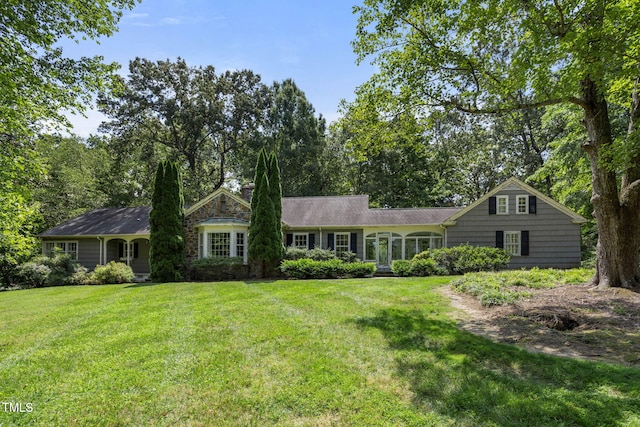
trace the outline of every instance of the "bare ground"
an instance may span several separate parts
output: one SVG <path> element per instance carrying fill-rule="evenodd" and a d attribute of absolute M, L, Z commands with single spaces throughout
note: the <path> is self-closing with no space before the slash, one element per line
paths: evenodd
<path fill-rule="evenodd" d="M 494 341 L 515 344 L 532 351 L 561 356 L 620 364 L 626 366 L 640 366 L 640 292 L 619 288 L 602 290 L 584 285 L 565 285 L 550 289 L 532 289 L 533 296 L 512 305 L 484 307 L 475 297 L 454 291 L 450 286 L 440 288 L 442 294 L 450 298 L 452 306 L 456 308 L 456 316 L 462 328 L 472 333 L 484 336 Z"/>

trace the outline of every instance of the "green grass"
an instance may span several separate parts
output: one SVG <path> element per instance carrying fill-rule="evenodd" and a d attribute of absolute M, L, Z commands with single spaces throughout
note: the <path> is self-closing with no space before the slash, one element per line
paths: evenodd
<path fill-rule="evenodd" d="M 640 370 L 528 353 L 510 345 L 496 344 L 458 329 L 449 316 L 449 303 L 432 289 L 446 282 L 446 278 L 387 279 L 164 284 L 143 286 L 126 285 L 52 288 L 0 293 L 0 402 L 32 403 L 32 412 L 16 413 L 0 409 L 0 426 L 79 426 L 362 425 L 469 426 L 584 425 L 631 426 L 640 424 Z"/>
<path fill-rule="evenodd" d="M 593 275 L 593 269 L 580 269 L 562 270 L 534 268 L 530 270 L 511 270 L 494 273 L 488 272 L 468 273 L 452 282 L 452 289 L 478 297 L 484 306 L 511 304 L 521 299 L 526 298 L 533 294 L 528 289 L 552 288 L 558 285 L 586 283 Z"/>

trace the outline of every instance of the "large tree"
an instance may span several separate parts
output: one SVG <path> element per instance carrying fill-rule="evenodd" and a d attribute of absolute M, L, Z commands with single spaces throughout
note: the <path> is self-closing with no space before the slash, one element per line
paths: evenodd
<path fill-rule="evenodd" d="M 38 206 L 33 199 L 33 189 L 43 170 L 42 159 L 36 154 L 33 134 L 46 125 L 57 125 L 65 122 L 64 110 L 82 111 L 94 91 L 103 86 L 115 68 L 116 64 L 103 64 L 100 57 L 74 59 L 67 58 L 59 44 L 62 39 L 83 40 L 114 34 L 122 9 L 132 8 L 136 0 L 109 0 L 89 2 L 59 0 L 41 1 L 24 1 L 8 0 L 0 3 L 0 265 L 3 272 L 3 280 L 7 281 L 11 268 L 29 256 L 37 245 L 34 237 L 39 219 Z"/>
<path fill-rule="evenodd" d="M 589 158 L 592 178 L 592 202 L 598 225 L 597 266 L 592 283 L 601 287 L 636 287 L 640 282 L 638 255 L 640 248 L 640 119 L 640 3 L 635 1 L 569 0 L 542 1 L 498 0 L 486 2 L 462 0 L 365 0 L 364 5 L 354 8 L 359 17 L 354 48 L 361 61 L 372 55 L 380 71 L 359 90 L 364 92 L 382 88 L 394 92 L 398 105 L 425 110 L 439 107 L 452 108 L 471 113 L 499 113 L 556 104 L 570 104 L 581 108 L 588 141 L 579 141 Z M 629 111 L 628 132 L 623 138 L 613 138 L 610 114 L 611 105 L 624 105 Z"/>
<path fill-rule="evenodd" d="M 112 119 L 101 126 L 102 131 L 110 133 L 111 138 L 107 145 L 116 156 L 131 155 L 139 162 L 144 162 L 148 159 L 167 158 L 180 162 L 184 167 L 188 201 L 193 202 L 223 185 L 231 170 L 229 163 L 231 155 L 253 139 L 263 121 L 267 96 L 267 88 L 261 81 L 260 76 L 248 70 L 216 72 L 214 66 L 198 67 L 190 66 L 182 59 L 153 62 L 147 59 L 137 58 L 129 64 L 129 75 L 127 79 L 121 79 L 119 88 L 102 94 L 99 99 L 100 110 Z"/>

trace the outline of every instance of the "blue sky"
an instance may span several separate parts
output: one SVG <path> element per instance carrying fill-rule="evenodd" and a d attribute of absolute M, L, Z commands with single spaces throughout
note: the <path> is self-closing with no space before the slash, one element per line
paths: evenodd
<path fill-rule="evenodd" d="M 199 0 L 143 0 L 133 10 L 125 12 L 119 26 L 119 31 L 113 37 L 101 39 L 99 45 L 92 41 L 83 41 L 78 44 L 64 43 L 64 49 L 70 57 L 101 55 L 109 62 L 113 60 L 122 64 L 121 74 L 126 75 L 129 61 L 137 57 L 158 60 L 183 58 L 191 65 L 212 65 L 220 72 L 230 69 L 249 69 L 260 75 L 266 84 L 292 78 L 303 91 L 316 110 L 330 122 L 338 118 L 338 104 L 341 99 L 353 100 L 355 87 L 367 81 L 374 69 L 367 63 L 358 66 L 350 42 L 354 39 L 357 16 L 352 13 L 353 2 L 341 0 L 253 0 L 243 1 Z M 88 119 L 76 116 L 70 116 L 76 134 L 85 137 L 94 132 L 104 118 L 97 112 L 88 111 Z"/>

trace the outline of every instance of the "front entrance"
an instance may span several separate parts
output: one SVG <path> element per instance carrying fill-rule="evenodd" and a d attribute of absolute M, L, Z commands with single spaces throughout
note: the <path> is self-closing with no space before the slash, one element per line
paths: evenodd
<path fill-rule="evenodd" d="M 389 270 L 390 268 L 391 252 L 390 237 L 388 236 L 379 235 L 377 238 L 377 259 L 376 261 L 378 269 L 385 270 Z"/>

